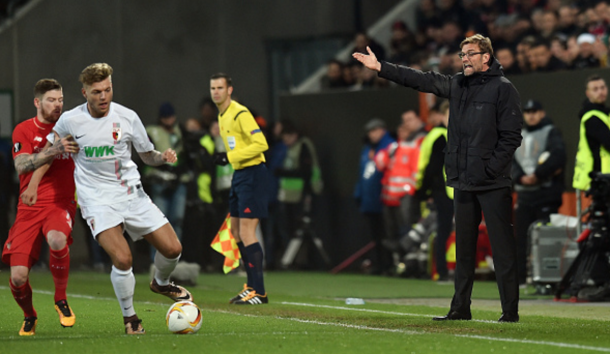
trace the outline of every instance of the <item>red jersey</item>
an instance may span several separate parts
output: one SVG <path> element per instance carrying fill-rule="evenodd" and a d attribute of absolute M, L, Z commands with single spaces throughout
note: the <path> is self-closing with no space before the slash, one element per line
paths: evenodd
<path fill-rule="evenodd" d="M 75 200 L 75 184 L 73 175 L 75 166 L 70 154 L 57 155 L 51 166 L 42 179 L 38 187 L 37 194 L 37 200 L 34 206 L 30 207 L 22 203 L 21 198 L 19 198 L 18 208 L 30 209 L 44 207 L 56 203 L 65 203 Z M 47 136 L 51 133 L 55 124 L 43 124 L 35 117 L 18 124 L 12 133 L 13 149 L 13 159 L 22 154 L 28 154 L 39 153 L 45 146 L 47 142 Z M 29 172 L 20 175 L 20 194 L 22 194 L 27 188 L 34 172 Z"/>

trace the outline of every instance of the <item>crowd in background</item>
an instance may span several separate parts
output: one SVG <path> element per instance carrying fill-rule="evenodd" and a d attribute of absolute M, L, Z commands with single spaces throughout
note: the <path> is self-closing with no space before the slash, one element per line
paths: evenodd
<path fill-rule="evenodd" d="M 365 33 L 356 33 L 354 51 L 366 53 L 366 46 L 370 47 L 378 59 L 408 66 L 426 71 L 431 70 L 446 74 L 454 74 L 462 70 L 462 63 L 458 56 L 460 42 L 466 37 L 478 33 L 490 38 L 494 46 L 495 56 L 503 67 L 504 75 L 514 75 L 530 73 L 607 67 L 610 29 L 610 7 L 608 1 L 522 0 L 420 0 L 415 16 L 417 24 L 409 27 L 404 21 L 397 21 L 391 26 L 392 35 L 389 43 L 379 43 Z M 352 60 L 345 62 L 333 59 L 328 64 L 326 75 L 322 79 L 322 88 L 345 88 L 354 89 L 388 87 L 389 83 Z"/>

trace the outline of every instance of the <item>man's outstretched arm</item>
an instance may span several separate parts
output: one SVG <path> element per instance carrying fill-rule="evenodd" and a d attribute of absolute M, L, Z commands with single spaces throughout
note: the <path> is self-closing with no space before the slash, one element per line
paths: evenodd
<path fill-rule="evenodd" d="M 154 150 L 146 152 L 140 152 L 138 153 L 144 163 L 150 166 L 159 166 L 165 163 L 174 163 L 177 161 L 177 157 L 176 152 L 172 149 L 167 149 L 165 152 L 161 153 L 158 151 Z"/>
<path fill-rule="evenodd" d="M 21 174 L 33 171 L 45 164 L 49 162 L 57 156 L 66 153 L 79 153 L 79 146 L 71 135 L 69 135 L 60 139 L 56 134 L 55 143 L 39 153 L 31 154 L 22 154 L 16 157 L 14 161 L 15 168 L 19 175 Z"/>

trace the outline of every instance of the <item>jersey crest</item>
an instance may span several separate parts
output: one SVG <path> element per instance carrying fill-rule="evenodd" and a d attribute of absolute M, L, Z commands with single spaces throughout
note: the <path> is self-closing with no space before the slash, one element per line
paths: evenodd
<path fill-rule="evenodd" d="M 115 142 L 116 144 L 121 137 L 121 132 L 120 123 L 113 123 L 113 128 L 112 135 Z"/>

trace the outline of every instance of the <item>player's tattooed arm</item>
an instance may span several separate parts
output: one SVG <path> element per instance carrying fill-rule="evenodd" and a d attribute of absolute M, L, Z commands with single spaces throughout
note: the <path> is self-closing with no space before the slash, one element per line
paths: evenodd
<path fill-rule="evenodd" d="M 159 166 L 165 163 L 175 163 L 177 160 L 177 156 L 175 151 L 171 149 L 167 149 L 166 151 L 162 153 L 158 151 L 154 150 L 146 152 L 138 153 L 144 163 L 150 166 Z"/>
<path fill-rule="evenodd" d="M 16 171 L 20 174 L 27 173 L 36 170 L 41 166 L 51 161 L 58 155 L 66 153 L 79 153 L 79 146 L 71 135 L 67 135 L 66 137 L 59 139 L 57 135 L 53 145 L 48 146 L 39 153 L 31 154 L 22 154 L 16 157 L 14 161 Z"/>

